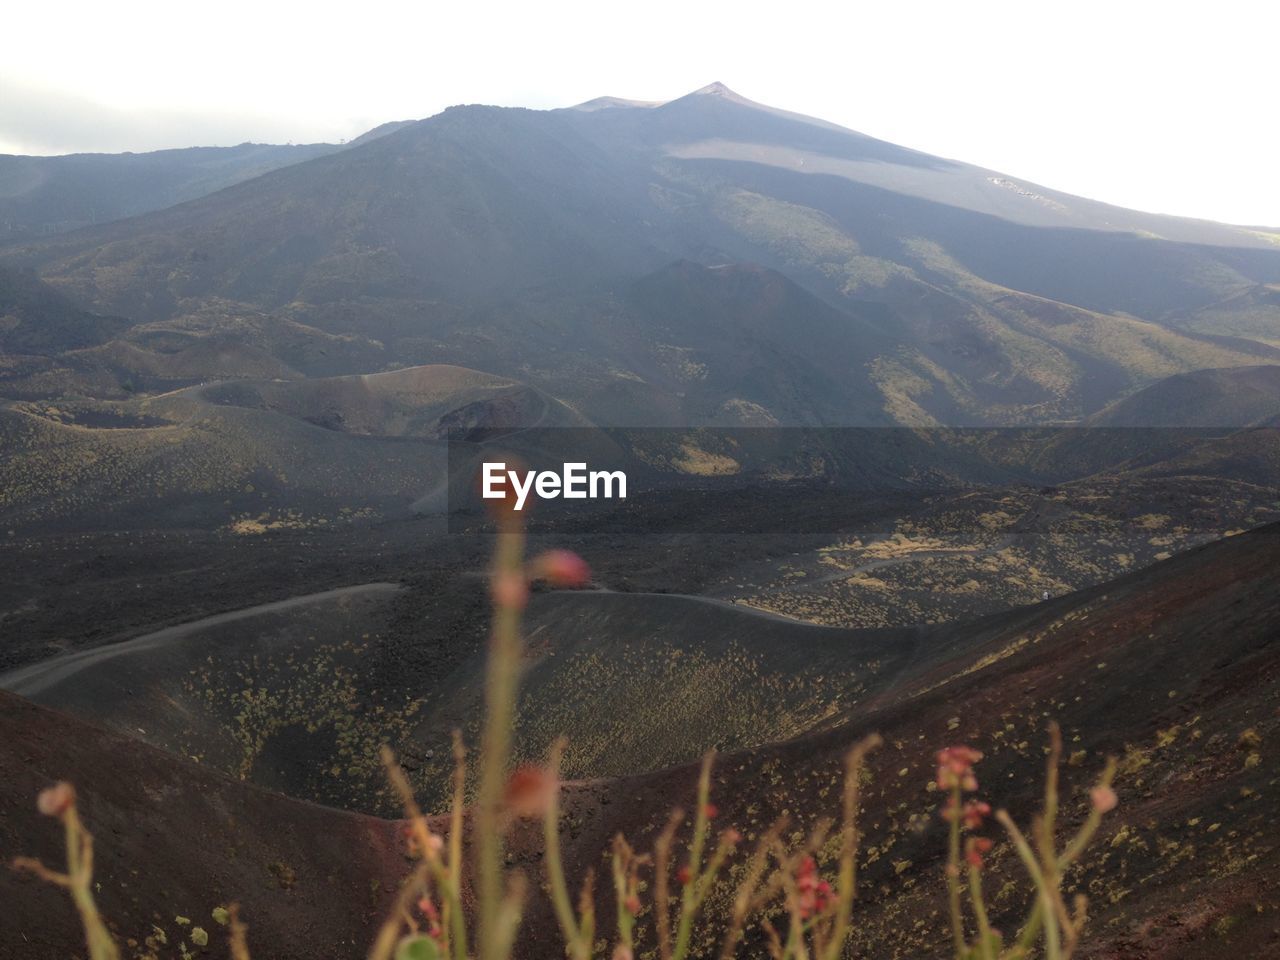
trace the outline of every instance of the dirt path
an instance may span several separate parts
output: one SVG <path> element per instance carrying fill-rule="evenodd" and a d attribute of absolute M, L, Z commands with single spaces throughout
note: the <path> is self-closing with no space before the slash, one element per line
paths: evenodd
<path fill-rule="evenodd" d="M 197 620 L 172 626 L 129 640 L 71 653 L 22 667 L 0 676 L 0 688 L 24 696 L 30 697 L 82 671 L 115 657 L 163 645 L 186 636 L 194 631 L 263 614 L 280 612 L 311 604 L 354 595 L 383 592 L 394 592 L 402 589 L 400 584 L 385 582 L 374 582 L 303 595 L 218 614 Z"/>
<path fill-rule="evenodd" d="M 604 586 L 586 591 L 580 591 L 575 595 L 583 595 L 587 596 L 599 594 L 677 598 L 727 609 L 743 614 L 787 623 L 791 625 L 813 627 L 825 627 L 825 625 L 727 599 L 695 594 L 628 591 L 616 591 Z M 4 678 L 0 678 L 1 686 Z"/>

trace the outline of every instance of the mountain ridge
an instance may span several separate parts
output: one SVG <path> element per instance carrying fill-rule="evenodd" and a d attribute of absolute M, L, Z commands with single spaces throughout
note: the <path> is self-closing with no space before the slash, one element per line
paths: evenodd
<path fill-rule="evenodd" d="M 756 264 L 779 273 L 847 317 L 876 315 L 878 334 L 823 358 L 843 367 L 813 410 L 838 410 L 847 380 L 859 396 L 878 396 L 882 414 L 899 423 L 1016 423 L 1078 420 L 1162 377 L 1206 368 L 1251 365 L 1278 357 L 1280 309 L 1265 292 L 1280 282 L 1280 248 L 1251 232 L 1181 220 L 1158 236 L 1146 216 L 1080 201 L 747 100 L 715 84 L 651 108 L 582 111 L 456 106 L 424 120 L 390 125 L 383 135 L 139 217 L 0 249 L 0 264 L 32 266 L 43 280 L 97 313 L 126 316 L 142 327 L 198 314 L 208 329 L 238 335 L 241 316 L 264 314 L 299 329 L 370 344 L 329 365 L 326 375 L 376 372 L 388 362 L 452 363 L 522 379 L 555 393 L 593 369 L 615 397 L 586 417 L 667 422 L 655 399 L 670 392 L 641 353 L 658 347 L 696 358 L 688 369 L 729 378 L 738 362 L 727 342 L 694 344 L 660 318 L 629 313 L 626 289 L 675 262 Z M 795 422 L 796 410 L 747 397 L 778 423 Z M 595 331 L 617 328 L 624 315 L 640 336 L 610 340 Z M 796 368 L 783 392 L 815 389 Z M 811 350 L 810 331 L 794 331 L 793 354 Z M 630 393 L 634 409 L 617 406 Z"/>

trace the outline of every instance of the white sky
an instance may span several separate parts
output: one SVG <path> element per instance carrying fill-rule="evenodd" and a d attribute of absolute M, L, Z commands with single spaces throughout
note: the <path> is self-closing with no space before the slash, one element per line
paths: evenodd
<path fill-rule="evenodd" d="M 45 0 L 6 5 L 0 61 L 0 153 L 144 150 L 198 144 L 334 140 L 351 137 L 383 121 L 432 115 L 450 104 L 479 102 L 540 108 L 562 106 L 603 95 L 668 100 L 717 79 L 755 101 L 814 115 L 910 147 L 982 165 L 1048 186 L 1133 208 L 1280 227 L 1280 3 L 1269 0 L 1007 2 L 902 0 L 809 2 L 543 2 L 503 3 L 367 0 L 342 4 L 230 0 L 203 4 L 145 0 Z"/>

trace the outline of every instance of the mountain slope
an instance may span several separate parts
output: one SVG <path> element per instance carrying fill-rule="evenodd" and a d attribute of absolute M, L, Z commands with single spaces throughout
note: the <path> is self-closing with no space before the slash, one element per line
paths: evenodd
<path fill-rule="evenodd" d="M 60 233 L 88 225 L 121 219 L 190 200 L 273 170 L 341 149 L 337 145 L 317 144 L 293 146 L 245 143 L 234 147 L 196 147 L 135 154 L 81 154 L 47 157 L 0 155 L 0 241 Z"/>
<path fill-rule="evenodd" d="M 1280 527 L 1272 526 L 1195 550 L 1116 581 L 1028 609 L 945 630 L 933 645 L 918 645 L 913 660 L 881 695 L 863 701 L 825 731 L 720 760 L 713 788 L 721 822 L 757 831 L 788 810 L 795 830 L 804 831 L 818 811 L 830 812 L 844 752 L 865 733 L 878 730 L 886 740 L 864 790 L 864 840 L 854 941 L 867 956 L 940 956 L 946 954 L 944 861 L 946 827 L 937 814 L 939 797 L 928 789 L 937 745 L 966 742 L 986 754 L 977 771 L 983 795 L 1027 823 L 1040 799 L 1045 721 L 1058 719 L 1073 758 L 1064 769 L 1064 814 L 1068 823 L 1080 820 L 1090 779 L 1108 753 L 1122 758 L 1116 785 L 1121 804 L 1085 860 L 1078 889 L 1091 897 L 1087 957 L 1167 960 L 1265 954 L 1273 943 L 1280 856 L 1268 802 L 1277 755 L 1276 689 L 1280 676 L 1280 598 L 1272 573 L 1280 557 Z M 686 768 L 586 787 L 587 801 L 574 808 L 573 861 L 584 871 L 618 830 L 651 838 L 662 826 L 661 807 L 690 801 L 695 770 Z M 1018 868 L 1007 844 L 998 844 L 988 868 L 996 925 L 1006 928 L 1023 904 L 1001 885 Z M 530 944 L 526 957 L 544 956 L 553 940 L 549 933 Z M 548 931 L 554 921 L 544 912 L 533 921 Z"/>
<path fill-rule="evenodd" d="M 553 392 L 590 374 L 602 382 L 601 408 L 582 411 L 594 419 L 659 416 L 643 401 L 670 392 L 634 355 L 634 341 L 714 354 L 718 351 L 673 339 L 649 316 L 632 314 L 628 292 L 635 282 L 680 259 L 708 266 L 754 264 L 777 271 L 854 320 L 843 344 L 816 328 L 791 332 L 791 354 L 825 354 L 847 374 L 847 384 L 810 380 L 811 365 L 777 369 L 771 392 L 825 392 L 804 412 L 759 401 L 764 419 L 830 422 L 857 397 L 852 422 L 866 422 L 865 400 L 899 423 L 1000 423 L 1075 420 L 1156 379 L 1201 368 L 1251 365 L 1280 358 L 1280 309 L 1258 292 L 1280 282 L 1280 246 L 1258 231 L 1123 211 L 868 138 L 836 126 L 754 104 L 717 84 L 667 104 L 543 112 L 460 106 L 324 157 L 289 166 L 201 199 L 136 218 L 0 251 L 0 261 L 34 264 L 45 279 L 92 308 L 153 324 L 192 314 L 230 327 L 240 315 L 264 314 L 328 334 L 364 338 L 416 363 L 449 362 L 522 379 Z M 727 334 L 717 348 L 726 371 L 742 365 Z M 725 332 L 755 336 L 745 315 L 730 313 Z M 333 373 L 369 372 L 374 358 L 364 353 Z M 636 327 L 630 342 L 601 334 L 622 324 Z M 717 404 L 680 413 L 715 420 Z M 1210 318 L 1215 309 L 1232 316 L 1217 329 Z M 625 416 L 631 393 L 640 408 Z"/>
<path fill-rule="evenodd" d="M 1227 369 L 1208 369 L 1170 377 L 1109 406 L 1090 419 L 1092 426 L 1137 427 L 1244 427 L 1262 424 L 1280 425 L 1280 366 L 1269 365 Z"/>
<path fill-rule="evenodd" d="M 131 325 L 123 318 L 97 315 L 81 309 L 63 294 L 41 281 L 32 271 L 0 269 L 0 355 L 20 356 L 27 355 L 53 356 L 67 351 L 98 345 L 114 337 Z"/>
<path fill-rule="evenodd" d="M 227 933 L 211 915 L 215 908 L 242 901 L 256 952 L 282 958 L 313 956 L 315 942 L 330 956 L 362 956 L 404 869 L 396 824 L 292 800 L 217 776 L 200 766 L 0 692 L 0 780 L 0 850 L 39 856 L 50 864 L 63 864 L 66 851 L 58 824 L 36 813 L 34 795 L 55 779 L 72 778 L 80 791 L 83 815 L 95 836 L 96 900 L 118 938 L 161 949 L 199 951 L 189 939 L 194 926 L 207 930 L 212 948 L 226 953 Z M 0 929 L 0 955 L 8 957 L 69 957 L 83 954 L 83 935 L 64 891 L 0 870 L 0 895 L 12 907 Z"/>

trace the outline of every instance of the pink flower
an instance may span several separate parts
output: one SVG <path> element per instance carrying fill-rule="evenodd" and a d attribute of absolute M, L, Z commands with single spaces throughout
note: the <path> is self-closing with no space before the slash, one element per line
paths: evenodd
<path fill-rule="evenodd" d="M 832 888 L 826 880 L 819 879 L 815 860 L 811 856 L 805 858 L 797 869 L 795 877 L 798 909 L 802 919 L 808 919 L 823 912 L 832 901 Z"/>
<path fill-rule="evenodd" d="M 1114 790 L 1108 786 L 1099 786 L 1091 789 L 1090 795 L 1093 808 L 1100 814 L 1108 813 L 1118 805 L 1118 798 Z"/>
<path fill-rule="evenodd" d="M 442 931 L 440 925 L 440 915 L 433 901 L 428 897 L 424 896 L 418 900 L 418 908 L 428 922 L 428 933 L 433 939 L 442 940 Z"/>
<path fill-rule="evenodd" d="M 969 791 L 976 790 L 978 785 L 972 770 L 973 765 L 982 759 L 983 753 L 963 745 L 959 745 L 944 749 L 938 753 L 937 787 L 942 790 L 950 790 L 958 785 L 963 789 Z"/>
<path fill-rule="evenodd" d="M 566 550 L 550 550 L 539 555 L 531 562 L 531 574 L 534 579 L 540 579 L 555 587 L 564 588 L 581 588 L 591 581 L 591 572 L 585 561 L 574 552 Z"/>
<path fill-rule="evenodd" d="M 993 841 L 983 837 L 971 837 L 966 841 L 965 856 L 969 865 L 977 869 L 981 869 L 983 865 L 983 855 L 990 851 L 993 846 Z"/>
<path fill-rule="evenodd" d="M 963 811 L 963 823 L 966 829 L 976 830 L 981 827 L 986 817 L 991 814 L 991 807 L 986 802 L 971 800 L 965 804 Z"/>
<path fill-rule="evenodd" d="M 43 815 L 53 817 L 59 817 L 72 807 L 75 801 L 75 791 L 72 785 L 65 781 L 61 781 L 42 791 L 37 796 L 37 809 Z"/>
<path fill-rule="evenodd" d="M 962 814 L 961 810 L 954 798 L 949 797 L 940 811 L 940 815 L 943 820 L 949 823 L 954 822 L 961 818 Z"/>

